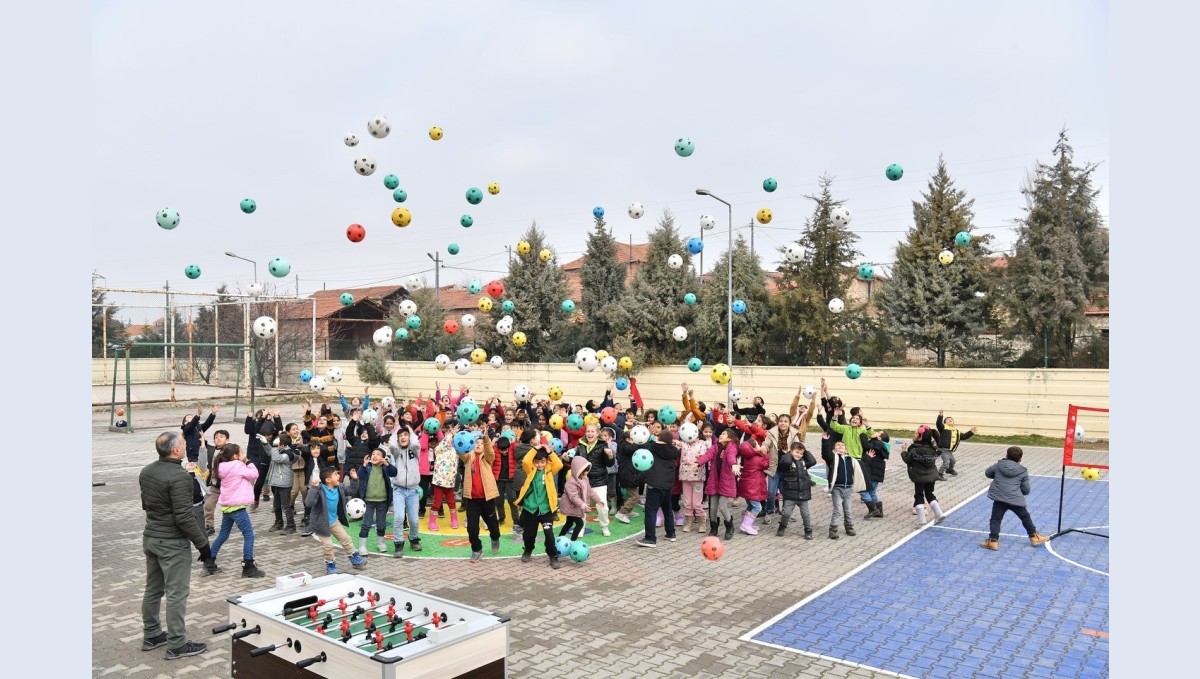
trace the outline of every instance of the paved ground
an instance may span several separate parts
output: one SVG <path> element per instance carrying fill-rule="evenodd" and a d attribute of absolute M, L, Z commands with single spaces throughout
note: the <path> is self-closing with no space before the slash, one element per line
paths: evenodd
<path fill-rule="evenodd" d="M 542 555 L 527 565 L 505 558 L 472 565 L 464 561 L 371 558 L 365 574 L 511 617 L 510 676 L 682 677 L 705 676 L 789 677 L 881 677 L 890 675 L 738 640 L 743 635 L 880 554 L 916 529 L 909 511 L 912 487 L 897 456 L 881 492 L 887 518 L 868 522 L 856 517 L 857 537 L 805 542 L 797 529 L 780 539 L 768 532 L 755 536 L 738 535 L 727 544 L 725 558 L 712 563 L 699 556 L 697 533 L 684 534 L 673 544 L 661 539 L 657 550 L 638 549 L 630 540 L 594 549 L 586 565 L 551 571 Z M 93 489 L 93 676 L 166 677 L 229 677 L 228 637 L 211 644 L 207 654 L 168 663 L 161 650 L 141 653 L 140 601 L 144 584 L 144 561 L 140 550 L 143 519 L 136 486 L 137 471 L 154 458 L 153 439 L 157 433 L 179 427 L 180 409 L 142 409 L 137 434 L 107 432 L 108 412 L 93 412 L 94 479 L 107 484 Z M 270 587 L 271 580 L 243 581 L 229 562 L 220 576 L 202 577 L 196 563 L 188 612 L 190 637 L 212 642 L 208 629 L 226 621 L 227 596 Z M 319 548 L 309 540 L 268 533 L 270 512 L 255 512 L 257 564 L 272 576 L 320 567 Z M 987 486 L 981 471 L 1002 454 L 1003 445 L 964 443 L 958 453 L 960 476 L 938 485 L 937 494 L 946 509 L 961 504 Z M 1025 462 L 1034 474 L 1057 474 L 1061 451 L 1027 448 Z M 816 525 L 827 525 L 831 506 L 818 494 L 813 505 Z M 1054 516 L 1034 517 L 1049 530 Z M 236 433 L 240 426 L 223 421 L 217 425 Z M 980 536 L 965 532 L 963 539 L 975 544 Z M 241 550 L 237 536 L 230 547 Z"/>

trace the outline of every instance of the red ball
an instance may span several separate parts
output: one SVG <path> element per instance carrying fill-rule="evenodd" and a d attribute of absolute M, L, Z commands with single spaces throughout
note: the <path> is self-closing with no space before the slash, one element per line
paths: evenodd
<path fill-rule="evenodd" d="M 600 414 L 600 418 L 603 423 L 608 424 L 614 423 L 617 416 L 617 411 L 612 407 L 610 406 L 603 409 Z"/>
<path fill-rule="evenodd" d="M 498 298 L 502 296 L 505 288 L 503 282 L 498 280 L 494 280 L 486 285 L 486 288 L 488 295 L 493 298 Z"/>
<path fill-rule="evenodd" d="M 720 539 L 714 536 L 707 536 L 702 541 L 700 545 L 700 550 L 702 554 L 706 559 L 715 561 L 721 558 L 724 553 L 724 547 Z"/>
<path fill-rule="evenodd" d="M 346 234 L 348 239 L 352 242 L 360 242 L 366 237 L 365 229 L 359 224 L 351 224 L 347 229 Z"/>
<path fill-rule="evenodd" d="M 459 324 L 456 320 L 452 319 L 447 319 L 444 323 L 444 330 L 449 334 L 456 334 L 459 329 Z"/>

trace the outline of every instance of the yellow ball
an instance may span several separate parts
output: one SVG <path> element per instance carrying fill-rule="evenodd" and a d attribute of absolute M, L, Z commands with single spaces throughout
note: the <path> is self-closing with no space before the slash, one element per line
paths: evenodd
<path fill-rule="evenodd" d="M 496 195 L 500 192 L 500 188 L 499 184 L 495 182 L 489 183 L 487 189 L 490 195 Z"/>
<path fill-rule="evenodd" d="M 488 357 L 487 352 L 482 348 L 476 348 L 470 353 L 471 360 L 476 364 L 481 364 L 487 361 Z"/>
<path fill-rule="evenodd" d="M 406 208 L 400 207 L 392 210 L 391 219 L 393 224 L 399 227 L 407 227 L 411 222 L 412 217 L 410 211 Z"/>
<path fill-rule="evenodd" d="M 597 425 L 600 421 L 598 417 L 594 414 L 588 413 L 584 418 L 584 422 L 585 426 Z"/>
<path fill-rule="evenodd" d="M 512 343 L 517 347 L 524 347 L 527 341 L 526 335 L 522 332 L 518 331 L 513 334 L 512 339 Z"/>
<path fill-rule="evenodd" d="M 479 310 L 484 312 L 488 312 L 492 309 L 493 305 L 493 301 L 490 297 L 484 296 L 478 300 L 477 306 Z"/>
<path fill-rule="evenodd" d="M 531 244 L 527 241 L 520 241 L 517 245 L 517 249 L 518 253 L 522 255 L 526 255 L 530 253 L 531 249 Z"/>
<path fill-rule="evenodd" d="M 947 265 L 951 264 L 954 260 L 954 256 L 952 252 L 948 250 L 943 250 L 938 257 L 939 262 L 943 265 Z"/>
<path fill-rule="evenodd" d="M 1088 481 L 1094 481 L 1100 478 L 1100 470 L 1093 468 L 1081 468 L 1081 477 Z"/>
<path fill-rule="evenodd" d="M 434 140 L 441 140 L 444 135 L 442 128 L 435 126 L 430 128 L 429 133 L 430 138 Z"/>
<path fill-rule="evenodd" d="M 602 349 L 596 352 L 596 357 L 598 361 L 602 361 L 610 355 L 606 350 Z"/>
<path fill-rule="evenodd" d="M 564 393 L 561 387 L 557 386 L 551 386 L 547 393 L 551 400 L 558 400 L 562 398 Z"/>
<path fill-rule="evenodd" d="M 757 219 L 759 223 L 764 224 L 770 223 L 773 217 L 771 210 L 763 208 L 758 211 L 757 215 Z"/>
<path fill-rule="evenodd" d="M 555 430 L 561 429 L 564 423 L 563 416 L 556 414 L 550 417 L 548 422 L 550 427 Z"/>
<path fill-rule="evenodd" d="M 547 248 L 543 248 L 539 254 L 539 258 L 544 262 L 549 262 L 552 257 L 552 252 Z"/>
<path fill-rule="evenodd" d="M 726 384 L 730 381 L 732 376 L 729 366 L 723 363 L 720 363 L 713 366 L 711 373 L 711 378 L 714 383 L 722 385 Z"/>
<path fill-rule="evenodd" d="M 630 370 L 633 366 L 633 362 L 631 358 L 627 356 L 623 356 L 618 360 L 618 365 L 621 370 Z"/>

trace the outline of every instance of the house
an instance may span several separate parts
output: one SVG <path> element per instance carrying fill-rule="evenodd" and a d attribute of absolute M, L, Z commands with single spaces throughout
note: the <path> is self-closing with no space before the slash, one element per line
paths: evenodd
<path fill-rule="evenodd" d="M 359 346 L 371 343 L 374 332 L 386 322 L 391 312 L 399 302 L 408 297 L 408 291 L 405 287 L 396 285 L 349 289 L 320 290 L 312 294 L 308 299 L 315 299 L 316 331 L 317 354 L 319 359 L 346 360 L 356 358 Z M 311 304 L 289 304 L 281 313 L 280 324 L 289 321 L 302 321 L 311 323 L 314 311 Z M 341 304 L 340 297 L 345 291 L 354 295 L 354 302 L 348 306 Z"/>
<path fill-rule="evenodd" d="M 636 244 L 618 243 L 616 244 L 616 261 L 626 267 L 625 285 L 629 287 L 641 266 L 647 262 L 647 255 L 650 247 L 648 243 Z M 567 284 L 569 297 L 578 304 L 581 300 L 582 283 L 581 279 L 582 269 L 588 258 L 584 255 L 561 266 Z"/>

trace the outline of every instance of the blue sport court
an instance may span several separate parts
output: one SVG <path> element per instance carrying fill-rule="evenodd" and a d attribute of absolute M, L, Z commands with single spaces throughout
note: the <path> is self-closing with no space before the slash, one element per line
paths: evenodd
<path fill-rule="evenodd" d="M 1108 538 L 1069 532 L 1038 548 L 1031 547 L 1019 520 L 1009 512 L 1002 522 L 999 553 L 978 546 L 986 538 L 991 507 L 985 491 L 950 512 L 941 527 L 931 523 L 877 558 L 741 638 L 747 640 L 851 665 L 906 677 L 1107 677 L 1109 673 Z M 1067 478 L 1062 525 L 1108 535 L 1108 483 Z M 1028 506 L 1041 535 L 1050 536 L 1056 531 L 1060 482 L 1058 477 L 1032 477 Z M 908 519 L 908 508 L 892 510 Z"/>

